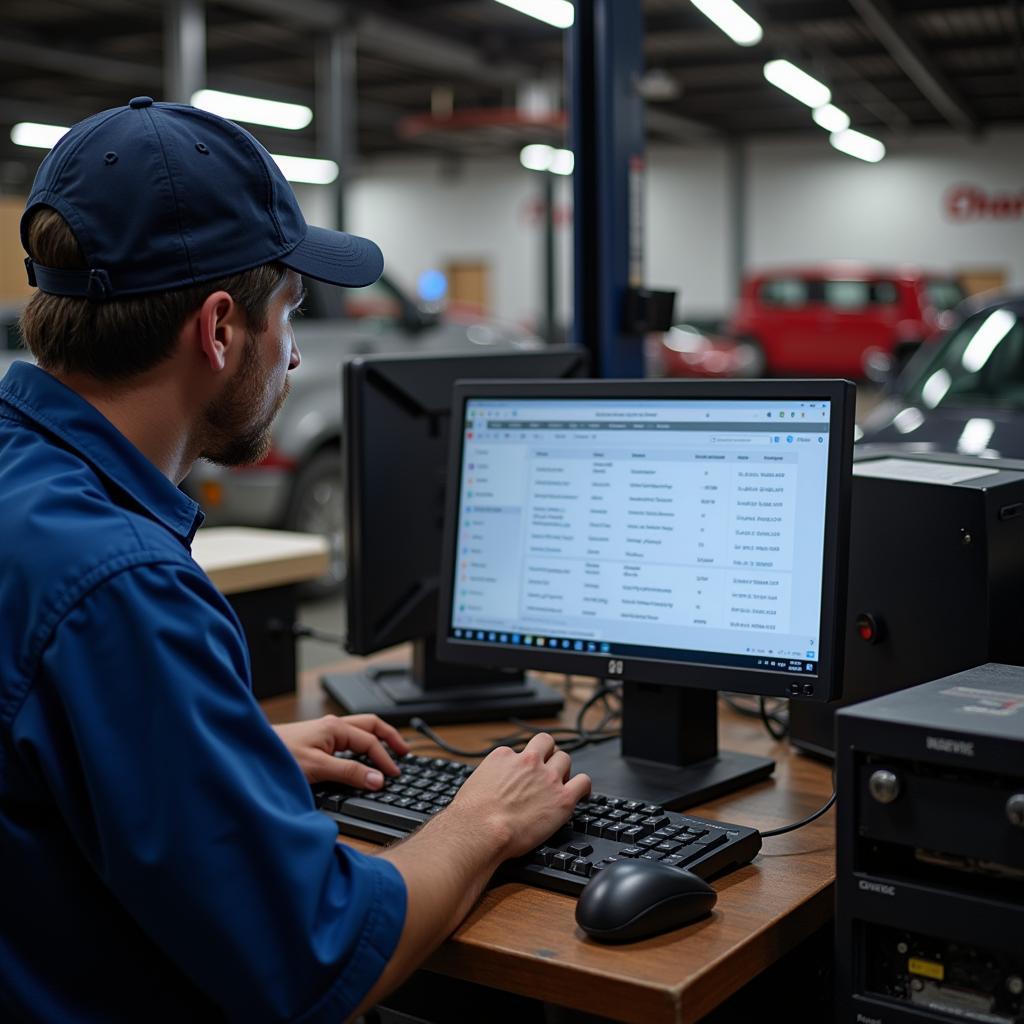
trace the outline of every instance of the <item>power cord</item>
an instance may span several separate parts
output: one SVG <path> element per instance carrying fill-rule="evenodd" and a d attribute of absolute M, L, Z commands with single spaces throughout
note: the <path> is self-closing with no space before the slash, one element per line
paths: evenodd
<path fill-rule="evenodd" d="M 344 635 L 332 633 L 299 623 L 292 623 L 290 629 L 292 636 L 297 639 L 303 639 L 307 638 L 334 645 L 344 648 L 347 639 Z M 276 629 L 281 630 L 282 626 L 278 623 Z M 268 628 L 273 628 L 272 624 L 268 623 Z"/>
<path fill-rule="evenodd" d="M 837 793 L 834 788 L 832 794 L 827 802 L 812 814 L 798 822 L 782 827 L 775 829 L 761 832 L 762 839 L 780 835 L 794 831 L 812 822 L 827 812 L 837 800 Z"/>

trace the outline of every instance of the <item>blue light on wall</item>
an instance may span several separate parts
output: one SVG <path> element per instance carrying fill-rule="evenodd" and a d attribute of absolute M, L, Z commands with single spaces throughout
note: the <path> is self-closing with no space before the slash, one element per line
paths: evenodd
<path fill-rule="evenodd" d="M 448 282 L 445 274 L 439 270 L 431 269 L 420 274 L 417 284 L 418 293 L 422 301 L 432 303 L 441 301 L 446 295 L 448 288 Z"/>

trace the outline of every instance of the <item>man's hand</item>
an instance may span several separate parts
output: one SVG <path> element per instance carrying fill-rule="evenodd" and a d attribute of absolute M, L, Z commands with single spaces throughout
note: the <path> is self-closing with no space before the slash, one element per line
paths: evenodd
<path fill-rule="evenodd" d="M 407 885 L 407 913 L 399 944 L 380 977 L 364 999 L 356 1014 L 370 1007 L 403 980 L 464 917 L 501 861 L 523 854 L 548 838 L 569 816 L 574 806 L 590 792 L 591 780 L 584 773 L 569 779 L 570 761 L 567 753 L 556 751 L 552 736 L 538 733 L 518 755 L 509 747 L 492 752 L 463 784 L 451 804 L 410 837 L 380 853 L 400 871 Z"/>
<path fill-rule="evenodd" d="M 341 717 L 330 715 L 315 720 L 274 726 L 275 731 L 294 757 L 309 782 L 331 781 L 373 790 L 381 788 L 384 782 L 383 775 L 398 776 L 399 770 L 383 747 L 382 740 L 396 753 L 405 755 L 410 749 L 396 729 L 371 713 Z M 376 769 L 353 760 L 337 758 L 333 754 L 340 751 L 351 751 L 368 756 Z"/>
<path fill-rule="evenodd" d="M 467 779 L 445 813 L 448 820 L 464 817 L 474 829 L 488 831 L 499 845 L 495 852 L 502 860 L 524 854 L 545 840 L 567 820 L 574 806 L 590 792 L 591 784 L 588 776 L 581 774 L 569 779 L 570 758 L 567 752 L 556 750 L 554 738 L 543 732 L 532 738 L 520 754 L 507 747 L 501 747 L 491 753 Z"/>

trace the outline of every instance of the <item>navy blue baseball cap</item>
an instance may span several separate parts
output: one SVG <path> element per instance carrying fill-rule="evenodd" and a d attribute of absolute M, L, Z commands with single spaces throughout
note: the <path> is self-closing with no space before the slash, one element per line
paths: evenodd
<path fill-rule="evenodd" d="M 41 207 L 52 207 L 68 222 L 86 258 L 88 269 L 48 268 L 26 259 L 30 283 L 51 294 L 102 299 L 167 291 L 225 277 L 276 261 L 303 275 L 337 285 L 357 287 L 374 283 L 383 271 L 383 256 L 375 243 L 352 234 L 307 226 L 290 185 L 268 152 L 248 131 L 222 117 L 185 105 L 157 102 L 148 97 L 136 97 L 126 106 L 103 111 L 74 125 L 47 155 L 36 176 L 20 226 L 23 246 L 31 213 Z"/>

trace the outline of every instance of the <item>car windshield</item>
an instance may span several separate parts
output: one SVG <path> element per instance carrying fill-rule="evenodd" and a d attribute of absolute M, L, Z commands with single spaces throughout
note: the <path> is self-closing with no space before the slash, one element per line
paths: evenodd
<path fill-rule="evenodd" d="M 958 283 L 952 280 L 930 279 L 925 283 L 925 289 L 930 303 L 936 310 L 943 311 L 953 309 L 964 297 L 964 292 Z"/>
<path fill-rule="evenodd" d="M 903 389 L 908 401 L 926 408 L 970 404 L 980 401 L 1013 408 L 1024 408 L 1024 306 L 989 309 L 968 318 L 942 341 L 927 360 L 914 360 L 907 368 L 908 381 Z"/>

